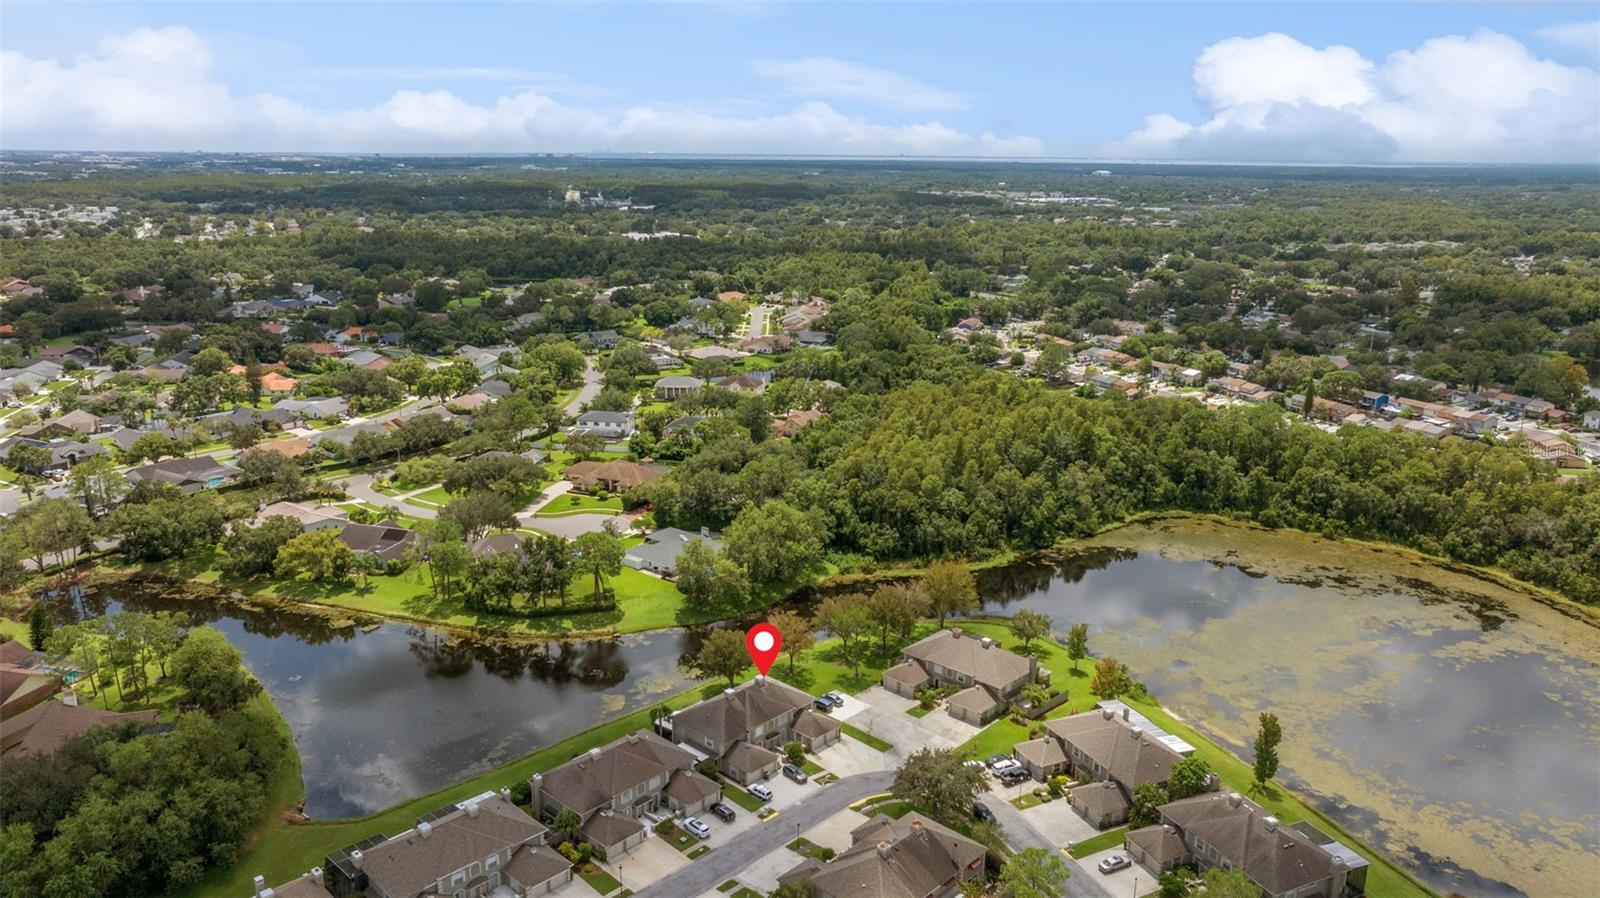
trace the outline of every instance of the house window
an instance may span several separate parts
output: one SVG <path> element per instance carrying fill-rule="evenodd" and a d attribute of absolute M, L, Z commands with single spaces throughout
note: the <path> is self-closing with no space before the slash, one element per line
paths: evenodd
<path fill-rule="evenodd" d="M 452 886 L 458 887 L 464 884 L 466 878 L 464 871 L 458 871 L 452 875 Z"/>
<path fill-rule="evenodd" d="M 499 863 L 499 859 L 498 855 L 492 855 L 485 859 L 484 865 L 487 869 L 492 870 L 496 869 Z"/>

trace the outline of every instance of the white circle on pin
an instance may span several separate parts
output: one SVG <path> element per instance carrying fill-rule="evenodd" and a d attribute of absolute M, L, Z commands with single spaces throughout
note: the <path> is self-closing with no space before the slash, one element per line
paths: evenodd
<path fill-rule="evenodd" d="M 773 635 L 769 632 L 764 630 L 755 634 L 753 641 L 755 648 L 760 651 L 765 652 L 772 650 L 774 643 Z"/>

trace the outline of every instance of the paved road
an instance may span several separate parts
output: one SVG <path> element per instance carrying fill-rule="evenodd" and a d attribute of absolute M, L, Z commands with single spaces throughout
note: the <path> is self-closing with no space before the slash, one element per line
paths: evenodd
<path fill-rule="evenodd" d="M 782 848 L 794 838 L 796 824 L 804 831 L 816 825 L 859 799 L 888 790 L 893 781 L 893 771 L 880 771 L 841 778 L 838 782 L 824 787 L 814 796 L 784 810 L 771 821 L 752 828 L 735 841 L 719 848 L 635 894 L 635 898 L 679 898 L 705 893 L 743 870 L 757 860 Z"/>
<path fill-rule="evenodd" d="M 994 813 L 1004 832 L 1007 843 L 1017 850 L 1032 847 L 1041 848 L 1050 853 L 1058 855 L 1067 865 L 1071 873 L 1067 886 L 1066 895 L 1075 898 L 1111 898 L 1109 892 L 1093 877 L 1092 873 L 1067 855 L 1046 835 L 1033 826 L 1023 814 L 1000 796 L 990 793 L 980 795 L 980 801 Z"/>
<path fill-rule="evenodd" d="M 575 417 L 583 411 L 584 405 L 591 401 L 601 391 L 603 375 L 594 365 L 591 359 L 583 374 L 583 383 L 578 393 L 570 403 L 564 408 L 564 412 L 569 416 Z"/>
<path fill-rule="evenodd" d="M 769 308 L 764 303 L 750 307 L 748 314 L 748 324 L 745 336 L 749 338 L 758 338 L 765 335 L 765 321 L 770 312 Z"/>
<path fill-rule="evenodd" d="M 403 502 L 398 498 L 385 495 L 371 487 L 374 477 L 371 473 L 359 473 L 335 482 L 340 486 L 354 499 L 377 505 L 385 508 L 393 506 L 408 515 L 422 519 L 435 519 L 437 515 L 436 510 L 427 506 Z"/>

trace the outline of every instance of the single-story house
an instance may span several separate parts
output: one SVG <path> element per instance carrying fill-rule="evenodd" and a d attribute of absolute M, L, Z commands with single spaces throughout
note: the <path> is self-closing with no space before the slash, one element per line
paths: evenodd
<path fill-rule="evenodd" d="M 693 533 L 676 528 L 669 527 L 656 530 L 646 535 L 644 543 L 627 549 L 622 562 L 629 567 L 670 577 L 676 573 L 677 558 L 690 543 L 700 540 L 712 549 L 721 550 L 721 540 L 704 528 L 698 533 Z"/>
<path fill-rule="evenodd" d="M 590 460 L 575 463 L 564 471 L 563 476 L 579 489 L 592 490 L 601 488 L 613 493 L 621 493 L 631 488 L 658 478 L 664 475 L 666 468 L 660 465 L 649 465 L 619 459 L 603 462 Z"/>
<path fill-rule="evenodd" d="M 634 413 L 599 410 L 589 410 L 578 415 L 576 422 L 569 432 L 574 433 L 592 433 L 609 440 L 622 440 L 631 437 L 634 431 L 635 422 Z"/>
<path fill-rule="evenodd" d="M 237 477 L 238 471 L 233 466 L 217 462 L 210 454 L 192 457 L 168 459 L 134 468 L 126 472 L 127 479 L 135 485 L 146 482 L 173 484 L 186 493 L 191 493 L 203 489 L 214 489 L 227 484 Z"/>
<path fill-rule="evenodd" d="M 391 521 L 384 521 L 374 525 L 349 523 L 340 531 L 339 540 L 357 553 L 371 555 L 386 561 L 394 561 L 404 558 L 408 550 L 417 543 L 417 534 Z"/>
<path fill-rule="evenodd" d="M 303 533 L 326 529 L 341 529 L 349 524 L 348 511 L 340 506 L 326 505 L 316 505 L 308 503 L 281 501 L 262 507 L 251 520 L 252 524 L 258 526 L 267 519 L 273 517 L 289 517 L 300 523 Z"/>

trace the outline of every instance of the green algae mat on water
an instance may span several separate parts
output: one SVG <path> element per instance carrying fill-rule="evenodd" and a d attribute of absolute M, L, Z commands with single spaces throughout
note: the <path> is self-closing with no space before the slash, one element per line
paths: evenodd
<path fill-rule="evenodd" d="M 1090 650 L 1123 660 L 1168 709 L 1240 757 L 1248 758 L 1259 711 L 1272 710 L 1283 722 L 1280 780 L 1437 891 L 1482 896 L 1578 896 L 1600 876 L 1600 639 L 1600 620 L 1583 608 L 1466 570 L 1438 565 L 1403 552 L 1301 534 L 1195 520 L 1165 520 L 1119 529 L 1051 557 L 979 575 L 987 611 L 1009 615 L 1026 606 L 1051 615 L 1058 633 L 1079 621 L 1091 623 Z"/>

